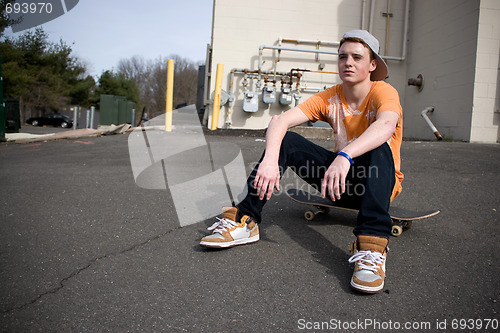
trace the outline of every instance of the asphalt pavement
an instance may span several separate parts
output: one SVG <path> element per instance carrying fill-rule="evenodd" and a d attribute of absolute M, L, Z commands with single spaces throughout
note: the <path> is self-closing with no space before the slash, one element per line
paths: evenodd
<path fill-rule="evenodd" d="M 170 190 L 140 188 L 135 182 L 130 161 L 128 139 L 131 134 L 116 135 L 24 144 L 0 143 L 0 332 L 190 332 L 399 331 L 498 331 L 500 325 L 499 304 L 500 145 L 451 142 L 427 142 L 405 141 L 402 148 L 403 191 L 393 205 L 417 210 L 440 209 L 440 215 L 417 222 L 401 236 L 391 238 L 385 290 L 375 295 L 362 295 L 351 290 L 349 284 L 352 271 L 348 250 L 356 215 L 350 212 L 332 212 L 307 223 L 303 216 L 306 207 L 292 201 L 282 194 L 275 195 L 265 207 L 260 242 L 225 250 L 207 250 L 198 245 L 214 218 L 181 227 Z M 231 142 L 241 148 L 247 173 L 265 146 L 261 133 L 217 131 L 205 134 L 208 142 Z M 282 181 L 282 187 L 297 182 L 292 174 Z M 332 141 L 314 140 L 331 148 Z"/>

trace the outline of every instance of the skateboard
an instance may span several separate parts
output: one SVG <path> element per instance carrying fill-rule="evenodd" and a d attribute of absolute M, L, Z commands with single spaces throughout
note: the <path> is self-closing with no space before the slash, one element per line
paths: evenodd
<path fill-rule="evenodd" d="M 319 214 L 327 214 L 331 208 L 355 212 L 359 210 L 339 206 L 328 198 L 323 198 L 320 196 L 312 194 L 306 191 L 295 189 L 290 189 L 286 191 L 287 196 L 293 200 L 301 204 L 311 205 L 317 209 L 315 210 L 308 210 L 303 214 L 306 220 L 311 221 Z M 392 219 L 393 223 L 391 234 L 396 237 L 400 236 L 404 230 L 410 229 L 413 221 L 430 217 L 439 214 L 440 210 L 415 211 L 391 206 L 389 209 L 389 213 Z"/>

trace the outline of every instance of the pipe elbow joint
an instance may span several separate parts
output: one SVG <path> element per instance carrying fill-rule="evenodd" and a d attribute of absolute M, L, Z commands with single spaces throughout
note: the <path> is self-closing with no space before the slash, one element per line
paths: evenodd
<path fill-rule="evenodd" d="M 428 107 L 421 111 L 421 115 L 423 116 L 427 114 L 429 112 L 433 112 L 434 110 L 434 106 L 430 106 L 432 107 Z"/>

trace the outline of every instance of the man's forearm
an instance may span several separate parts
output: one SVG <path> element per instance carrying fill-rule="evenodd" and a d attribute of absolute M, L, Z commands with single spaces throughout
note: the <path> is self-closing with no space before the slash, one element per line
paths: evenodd
<path fill-rule="evenodd" d="M 271 121 L 266 132 L 266 145 L 265 158 L 277 163 L 282 140 L 285 135 L 288 128 L 287 124 L 281 121 L 280 120 L 279 116 L 274 116 Z"/>
<path fill-rule="evenodd" d="M 393 121 L 386 120 L 383 120 L 375 122 L 365 130 L 361 136 L 346 146 L 342 150 L 353 158 L 360 156 L 380 146 L 386 142 L 390 139 L 394 132 L 396 127 Z"/>
<path fill-rule="evenodd" d="M 283 139 L 288 129 L 290 128 L 306 122 L 309 120 L 299 107 L 295 107 L 279 115 L 273 116 L 268 127 L 266 134 L 266 150 L 264 158 L 268 165 L 277 165 L 279 157 L 280 149 Z"/>

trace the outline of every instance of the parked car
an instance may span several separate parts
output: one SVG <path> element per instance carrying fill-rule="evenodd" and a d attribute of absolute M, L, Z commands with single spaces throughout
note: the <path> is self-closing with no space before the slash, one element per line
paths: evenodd
<path fill-rule="evenodd" d="M 54 114 L 47 114 L 40 117 L 35 117 L 29 118 L 26 122 L 34 126 L 39 126 L 50 125 L 55 127 L 59 127 L 68 128 L 73 126 L 73 119 L 65 115 L 56 113 Z"/>

